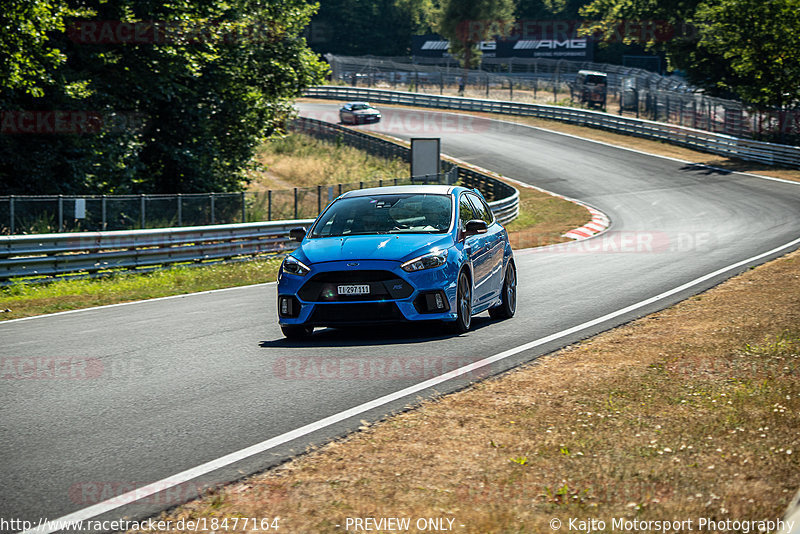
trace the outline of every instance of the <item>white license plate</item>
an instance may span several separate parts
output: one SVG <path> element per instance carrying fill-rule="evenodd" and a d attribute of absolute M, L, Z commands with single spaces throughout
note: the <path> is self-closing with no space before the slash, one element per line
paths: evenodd
<path fill-rule="evenodd" d="M 337 289 L 339 295 L 361 295 L 370 293 L 370 285 L 339 285 Z"/>

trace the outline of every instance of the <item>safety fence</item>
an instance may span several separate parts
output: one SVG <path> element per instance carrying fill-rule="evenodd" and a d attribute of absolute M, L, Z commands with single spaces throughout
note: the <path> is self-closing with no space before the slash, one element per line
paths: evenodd
<path fill-rule="evenodd" d="M 777 164 L 800 168 L 800 147 L 759 141 L 710 132 L 688 127 L 576 108 L 497 100 L 491 100 L 353 87 L 337 86 L 320 86 L 311 88 L 305 94 L 309 97 L 340 100 L 367 100 L 374 103 L 385 103 L 433 108 L 485 112 L 512 115 L 528 116 L 600 128 L 611 131 L 674 144 L 702 151 L 770 165 Z"/>
<path fill-rule="evenodd" d="M 353 85 L 374 86 L 382 83 L 397 86 L 437 87 L 459 83 L 463 77 L 464 85 L 513 85 L 522 90 L 537 87 L 544 89 L 552 82 L 569 82 L 574 80 L 580 70 L 602 71 L 608 74 L 608 83 L 611 90 L 621 87 L 624 80 L 635 80 L 638 85 L 679 92 L 685 92 L 693 90 L 685 81 L 676 77 L 663 76 L 643 69 L 593 62 L 543 58 L 482 58 L 481 68 L 465 71 L 454 58 L 415 58 L 414 63 L 408 58 L 393 57 L 387 58 L 367 56 L 362 57 L 327 55 L 326 59 L 331 67 L 331 78 Z"/>
<path fill-rule="evenodd" d="M 331 201 L 343 192 L 362 188 L 409 184 L 411 177 L 386 178 L 303 188 L 255 192 L 160 195 L 145 194 L 141 195 L 29 196 L 0 196 L 0 234 L 20 234 L 95 231 L 109 231 L 254 222 L 314 217 Z"/>
<path fill-rule="evenodd" d="M 327 59 L 332 67 L 332 80 L 347 85 L 438 94 L 445 94 L 546 104 L 579 105 L 581 88 L 575 83 L 579 70 L 597 71 L 608 75 L 604 107 L 609 111 L 735 136 L 786 143 L 797 143 L 800 139 L 800 108 L 770 109 L 756 109 L 740 101 L 708 96 L 676 76 L 664 76 L 639 68 L 592 62 L 542 58 L 483 58 L 481 68 L 465 71 L 454 58 L 408 58 L 352 57 L 328 55 Z"/>

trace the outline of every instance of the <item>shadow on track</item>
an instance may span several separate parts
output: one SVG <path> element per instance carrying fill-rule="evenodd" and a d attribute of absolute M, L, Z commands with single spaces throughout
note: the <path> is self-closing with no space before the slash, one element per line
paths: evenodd
<path fill-rule="evenodd" d="M 448 332 L 446 324 L 435 322 L 429 323 L 403 323 L 391 325 L 368 325 L 318 329 L 307 340 L 290 340 L 283 338 L 258 342 L 261 348 L 307 348 L 382 345 L 409 344 L 426 342 L 461 337 Z M 463 335 L 469 335 L 495 322 L 492 318 L 481 316 L 474 316 L 472 320 L 472 327 L 469 333 Z"/>
<path fill-rule="evenodd" d="M 681 171 L 688 171 L 695 172 L 699 174 L 708 175 L 720 175 L 725 176 L 733 174 L 733 171 L 728 170 L 716 167 L 712 167 L 702 164 L 689 163 L 681 167 Z"/>

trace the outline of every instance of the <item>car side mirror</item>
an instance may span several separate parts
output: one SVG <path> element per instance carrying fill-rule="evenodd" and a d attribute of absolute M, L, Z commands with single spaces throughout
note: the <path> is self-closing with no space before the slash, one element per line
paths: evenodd
<path fill-rule="evenodd" d="M 306 234 L 306 229 L 302 227 L 297 227 L 291 229 L 289 233 L 291 239 L 295 241 L 299 242 L 303 240 Z"/>
<path fill-rule="evenodd" d="M 465 237 L 473 235 L 486 233 L 488 231 L 488 227 L 485 221 L 480 219 L 474 219 L 467 222 L 465 226 Z"/>

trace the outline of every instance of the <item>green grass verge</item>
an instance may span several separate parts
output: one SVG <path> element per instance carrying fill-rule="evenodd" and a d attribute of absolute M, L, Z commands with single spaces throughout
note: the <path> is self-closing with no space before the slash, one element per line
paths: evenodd
<path fill-rule="evenodd" d="M 47 283 L 35 284 L 16 283 L 0 289 L 0 320 L 5 320 L 96 306 L 175 295 L 268 282 L 276 279 L 280 258 L 271 257 L 266 259 L 259 258 L 251 261 L 203 266 L 180 266 L 146 273 L 126 272 L 99 278 L 60 280 Z"/>

